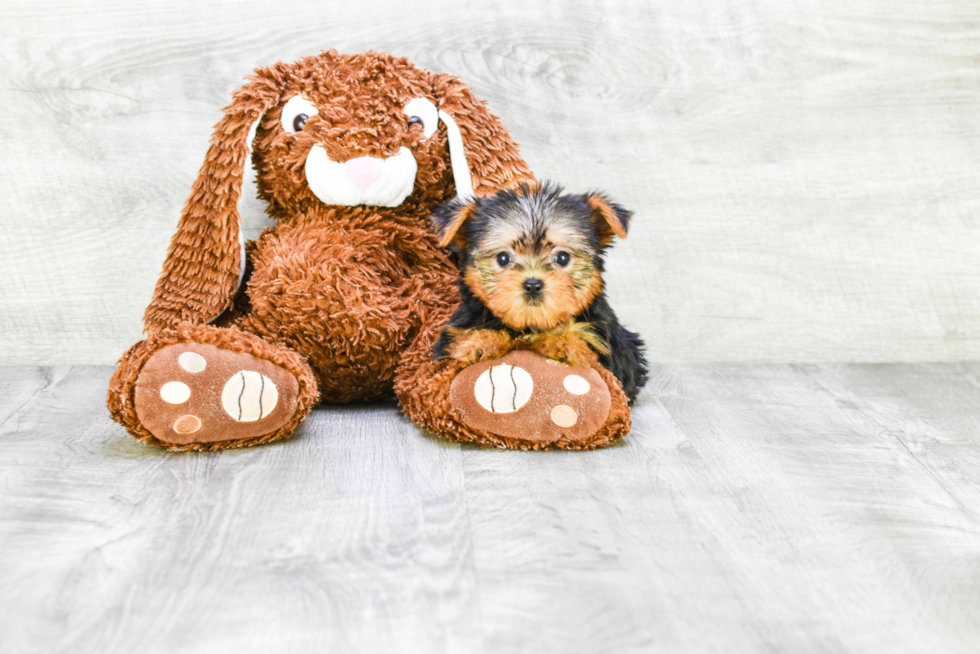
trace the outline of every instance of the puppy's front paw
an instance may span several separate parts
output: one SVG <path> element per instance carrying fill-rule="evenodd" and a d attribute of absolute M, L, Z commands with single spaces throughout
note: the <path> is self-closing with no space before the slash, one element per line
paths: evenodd
<path fill-rule="evenodd" d="M 498 358 L 511 349 L 511 339 L 507 332 L 487 329 L 476 329 L 474 330 L 461 330 L 454 334 L 453 342 L 448 351 L 450 356 L 461 363 L 470 364 Z"/>
<path fill-rule="evenodd" d="M 551 333 L 537 334 L 531 340 L 532 349 L 547 358 L 569 366 L 587 365 L 593 362 L 596 358 L 588 343 L 576 333 L 566 333 L 557 334 Z"/>

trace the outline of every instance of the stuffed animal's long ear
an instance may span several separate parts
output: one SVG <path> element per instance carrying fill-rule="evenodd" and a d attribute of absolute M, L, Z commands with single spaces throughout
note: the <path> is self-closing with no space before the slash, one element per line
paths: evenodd
<path fill-rule="evenodd" d="M 244 258 L 238 205 L 245 166 L 249 155 L 248 137 L 251 128 L 265 112 L 279 101 L 287 74 L 286 66 L 277 64 L 271 67 L 257 70 L 244 86 L 233 94 L 233 102 L 224 109 L 224 115 L 215 128 L 209 149 L 181 216 L 151 302 L 144 315 L 144 327 L 148 334 L 171 328 L 184 321 L 199 324 L 210 322 L 232 305 L 233 296 L 241 280 Z"/>
<path fill-rule="evenodd" d="M 517 146 L 498 118 L 489 112 L 484 102 L 476 98 L 466 85 L 454 76 L 443 74 L 433 75 L 433 91 L 439 102 L 439 117 L 446 125 L 449 138 L 451 162 L 459 196 L 465 199 L 470 188 L 476 196 L 485 197 L 501 189 L 515 186 L 522 181 L 534 182 L 534 176 L 520 156 Z"/>
<path fill-rule="evenodd" d="M 479 200 L 466 201 L 462 196 L 455 200 L 442 205 L 435 210 L 430 218 L 439 240 L 439 247 L 447 247 L 452 243 L 461 248 L 466 248 L 465 231 L 461 233 L 460 228 L 474 214 Z"/>
<path fill-rule="evenodd" d="M 592 193 L 585 196 L 585 200 L 592 210 L 592 220 L 599 231 L 602 244 L 607 245 L 612 239 L 613 233 L 620 238 L 626 238 L 630 219 L 633 214 L 621 206 L 613 202 L 601 194 Z"/>

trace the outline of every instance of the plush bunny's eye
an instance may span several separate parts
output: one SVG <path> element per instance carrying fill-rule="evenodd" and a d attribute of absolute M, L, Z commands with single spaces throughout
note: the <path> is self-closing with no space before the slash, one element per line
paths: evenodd
<path fill-rule="evenodd" d="M 421 125 L 424 137 L 427 139 L 435 132 L 438 126 L 438 112 L 436 108 L 430 101 L 423 98 L 414 98 L 407 103 L 404 109 L 404 113 L 409 117 L 408 124 L 410 129 L 417 124 Z"/>
<path fill-rule="evenodd" d="M 296 133 L 302 130 L 309 117 L 318 114 L 318 109 L 313 103 L 298 95 L 291 98 L 285 105 L 282 110 L 281 117 L 281 123 L 283 130 L 289 133 Z"/>

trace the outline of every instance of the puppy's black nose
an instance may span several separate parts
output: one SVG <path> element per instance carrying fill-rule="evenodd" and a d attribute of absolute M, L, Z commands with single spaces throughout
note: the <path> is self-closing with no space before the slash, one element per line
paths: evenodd
<path fill-rule="evenodd" d="M 525 281 L 523 286 L 525 291 L 528 296 L 533 298 L 538 296 L 542 292 L 544 285 L 540 279 L 534 278 L 530 278 Z"/>

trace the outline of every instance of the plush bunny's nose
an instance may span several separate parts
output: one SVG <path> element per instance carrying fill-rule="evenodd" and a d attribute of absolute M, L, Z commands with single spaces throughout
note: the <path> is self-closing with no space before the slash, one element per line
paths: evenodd
<path fill-rule="evenodd" d="M 370 186 L 381 177 L 384 169 L 384 160 L 372 157 L 361 157 L 349 160 L 344 164 L 344 168 L 347 179 L 360 190 L 362 190 Z"/>

